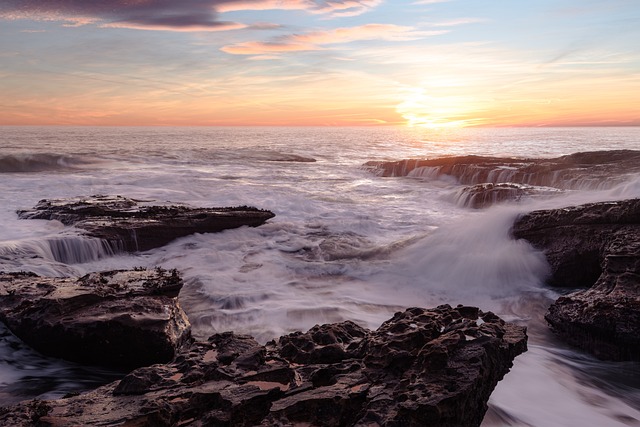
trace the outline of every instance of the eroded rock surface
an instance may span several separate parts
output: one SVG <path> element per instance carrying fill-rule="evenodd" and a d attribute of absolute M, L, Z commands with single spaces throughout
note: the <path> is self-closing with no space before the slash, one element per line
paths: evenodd
<path fill-rule="evenodd" d="M 476 209 L 484 208 L 505 201 L 518 201 L 525 198 L 540 196 L 557 195 L 562 191 L 560 190 L 548 187 L 532 186 L 524 184 L 510 183 L 487 183 L 474 185 L 465 187 L 457 193 L 456 198 L 459 205 Z"/>
<path fill-rule="evenodd" d="M 272 212 L 251 207 L 195 208 L 180 205 L 158 206 L 143 205 L 135 200 L 118 196 L 93 196 L 72 199 L 50 200 L 41 200 L 33 209 L 18 211 L 19 217 L 23 219 L 34 219 L 57 220 L 66 225 L 71 225 L 83 230 L 86 235 L 102 239 L 111 243 L 114 249 L 131 252 L 142 251 L 165 245 L 175 239 L 195 233 L 210 233 L 243 226 L 258 226 L 275 216 Z"/>
<path fill-rule="evenodd" d="M 552 275 L 548 283 L 557 286 L 590 288 L 560 297 L 550 308 L 545 318 L 556 332 L 569 342 L 591 352 L 600 358 L 618 360 L 631 359 L 640 360 L 640 198 L 623 201 L 596 203 L 561 209 L 532 212 L 519 218 L 515 223 L 512 231 L 515 238 L 523 238 L 544 251 L 551 266 Z"/>
<path fill-rule="evenodd" d="M 305 333 L 294 333 L 262 346 L 250 337 L 228 333 L 212 335 L 207 342 L 191 342 L 171 363 L 137 369 L 119 381 L 82 395 L 61 400 L 28 402 L 0 411 L 0 424 L 25 426 L 37 421 L 42 426 L 99 425 L 164 426 L 351 426 L 355 425 L 414 426 L 479 426 L 484 415 L 489 394 L 510 368 L 514 357 L 526 350 L 525 328 L 504 322 L 492 313 L 482 313 L 477 308 L 441 306 L 432 310 L 413 308 L 397 314 L 375 331 L 366 330 L 351 322 L 317 326 Z"/>
<path fill-rule="evenodd" d="M 532 159 L 477 156 L 458 156 L 429 159 L 409 159 L 385 162 L 375 161 L 366 163 L 365 167 L 378 175 L 387 177 L 406 176 L 429 178 L 436 178 L 446 175 L 453 177 L 462 185 L 473 185 L 487 183 L 510 183 L 566 189 L 607 188 L 624 181 L 629 174 L 640 172 L 640 151 L 632 150 L 609 150 L 611 151 L 582 152 L 550 159 Z"/>
<path fill-rule="evenodd" d="M 177 348 L 190 336 L 190 323 L 176 300 L 183 283 L 176 271 L 139 269 L 132 271 L 115 271 L 92 273 L 80 278 L 59 278 L 41 277 L 27 273 L 0 273 L 0 321 L 4 322 L 12 332 L 30 346 L 44 354 L 86 364 L 131 368 L 170 361 L 175 356 Z"/>

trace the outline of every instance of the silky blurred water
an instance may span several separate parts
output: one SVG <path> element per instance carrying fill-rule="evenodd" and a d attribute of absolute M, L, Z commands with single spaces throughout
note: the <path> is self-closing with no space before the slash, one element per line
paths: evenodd
<path fill-rule="evenodd" d="M 295 330 L 306 330 L 315 324 L 351 320 L 373 329 L 397 311 L 410 306 L 473 304 L 529 327 L 530 351 L 517 358 L 514 367 L 494 392 L 484 426 L 640 426 L 640 376 L 637 364 L 600 362 L 557 341 L 547 329 L 542 316 L 557 292 L 542 285 L 548 270 L 544 257 L 524 242 L 511 240 L 508 231 L 515 217 L 521 212 L 593 201 L 640 197 L 640 176 L 626 176 L 623 183 L 607 190 L 568 191 L 550 197 L 478 210 L 459 207 L 454 201 L 460 186 L 450 179 L 380 178 L 361 167 L 367 161 L 469 154 L 545 158 L 586 151 L 640 148 L 640 128 L 465 129 L 441 131 L 404 128 L 138 128 L 1 127 L 0 132 L 0 271 L 30 271 L 51 276 L 76 276 L 91 271 L 139 266 L 178 268 L 187 282 L 179 298 L 199 338 L 227 330 L 250 334 L 262 342 Z M 132 255 L 108 254 L 72 229 L 54 221 L 18 221 L 15 210 L 33 207 L 40 199 L 95 195 L 121 195 L 158 203 L 173 202 L 205 207 L 247 205 L 272 210 L 277 216 L 261 227 L 189 236 L 152 251 Z M 118 374 L 93 371 L 37 355 L 3 330 L 0 334 L 0 403 L 38 396 L 57 397 Z"/>

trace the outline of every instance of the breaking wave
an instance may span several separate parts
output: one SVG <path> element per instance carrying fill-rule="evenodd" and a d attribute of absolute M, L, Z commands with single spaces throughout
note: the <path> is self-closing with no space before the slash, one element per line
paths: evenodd
<path fill-rule="evenodd" d="M 76 170 L 94 162 L 90 159 L 67 155 L 44 153 L 26 153 L 24 154 L 12 154 L 0 156 L 0 173 L 23 173 L 51 171 Z"/>

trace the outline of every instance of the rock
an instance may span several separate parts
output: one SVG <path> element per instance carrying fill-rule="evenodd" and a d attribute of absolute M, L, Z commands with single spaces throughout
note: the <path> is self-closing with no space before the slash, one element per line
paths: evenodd
<path fill-rule="evenodd" d="M 0 320 L 5 323 L 12 332 L 30 346 L 44 354 L 86 364 L 130 368 L 171 361 L 175 355 L 177 349 L 190 335 L 190 323 L 177 301 L 177 295 L 183 284 L 182 280 L 175 270 L 170 272 L 160 269 L 152 271 L 141 269 L 133 271 L 113 271 L 89 274 L 79 279 L 41 277 L 28 273 L 0 273 Z"/>
<path fill-rule="evenodd" d="M 409 159 L 385 162 L 375 161 L 368 162 L 363 166 L 378 175 L 386 177 L 405 176 L 435 179 L 444 176 L 454 177 L 458 183 L 465 185 L 473 185 L 485 183 L 513 183 L 562 189 L 609 188 L 624 181 L 628 175 L 640 172 L 640 151 L 630 150 L 611 150 L 609 151 L 584 152 L 548 159 L 534 159 L 475 156 L 459 156 L 428 159 Z"/>
<path fill-rule="evenodd" d="M 548 187 L 532 186 L 524 184 L 508 183 L 487 183 L 464 187 L 456 195 L 457 204 L 466 207 L 470 207 L 476 209 L 485 208 L 500 202 L 509 201 L 518 201 L 524 198 L 531 197 L 549 195 L 555 195 L 561 192 L 561 190 Z"/>
<path fill-rule="evenodd" d="M 476 308 L 442 306 L 432 309 L 412 308 L 397 314 L 375 331 L 366 330 L 351 322 L 318 326 L 305 333 L 294 333 L 261 346 L 250 337 L 228 333 L 214 335 L 206 342 L 194 342 L 184 348 L 170 364 L 138 368 L 119 381 L 79 396 L 53 401 L 24 402 L 0 412 L 0 425 L 28 426 L 35 421 L 44 426 L 89 425 L 188 426 L 272 426 L 276 425 L 337 426 L 369 425 L 402 426 L 479 426 L 487 408 L 486 402 L 495 385 L 509 370 L 515 357 L 526 350 L 526 328 L 506 323 L 491 313 L 483 313 Z"/>
<path fill-rule="evenodd" d="M 512 232 L 516 238 L 523 238 L 544 251 L 551 266 L 552 275 L 548 283 L 558 286 L 590 288 L 560 297 L 550 308 L 545 318 L 556 332 L 569 342 L 586 350 L 603 359 L 622 360 L 640 360 L 640 198 L 615 202 L 596 203 L 562 209 L 532 212 L 519 218 L 514 224 Z"/>
<path fill-rule="evenodd" d="M 67 225 L 82 229 L 86 235 L 106 240 L 117 250 L 132 252 L 143 251 L 162 246 L 177 238 L 196 233 L 210 233 L 243 226 L 258 226 L 275 216 L 272 212 L 251 207 L 201 208 L 193 208 L 179 205 L 161 206 L 140 205 L 139 201 L 119 196 L 93 196 L 72 199 L 42 200 L 32 209 L 17 211 L 20 219 L 34 219 L 57 220 Z"/>

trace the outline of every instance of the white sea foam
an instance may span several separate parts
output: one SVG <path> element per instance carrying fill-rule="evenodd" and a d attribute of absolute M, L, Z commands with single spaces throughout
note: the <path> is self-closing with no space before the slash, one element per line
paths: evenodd
<path fill-rule="evenodd" d="M 49 275 L 81 275 L 89 271 L 140 266 L 178 268 L 187 280 L 180 297 L 199 337 L 227 329 L 250 334 L 263 342 L 293 330 L 307 329 L 315 324 L 350 319 L 373 329 L 395 312 L 410 306 L 430 306 L 442 303 L 477 305 L 529 326 L 531 351 L 520 357 L 492 398 L 493 405 L 506 421 L 490 421 L 489 425 L 571 426 L 578 410 L 581 427 L 638 423 L 639 415 L 620 394 L 621 389 L 632 395 L 640 388 L 640 380 L 624 385 L 617 379 L 590 380 L 583 367 L 611 372 L 616 368 L 592 360 L 567 364 L 568 356 L 554 352 L 555 342 L 541 319 L 554 293 L 542 285 L 547 269 L 543 256 L 524 242 L 511 240 L 507 230 L 518 212 L 595 201 L 640 197 L 639 176 L 607 190 L 567 191 L 558 196 L 476 211 L 455 205 L 450 196 L 461 188 L 454 179 L 423 180 L 377 177 L 360 167 L 367 161 L 468 154 L 539 157 L 555 157 L 580 151 L 637 148 L 640 129 L 467 129 L 448 134 L 419 129 L 198 128 L 190 129 L 154 128 L 3 128 L 0 137 L 1 155 L 52 153 L 66 157 L 85 156 L 101 161 L 71 172 L 7 173 L 2 176 L 0 199 L 0 263 L 10 270 L 22 269 Z M 57 222 L 17 220 L 15 210 L 33 207 L 39 199 L 69 197 L 93 194 L 117 194 L 141 199 L 185 203 L 197 206 L 253 205 L 274 211 L 277 216 L 264 226 L 182 238 L 162 248 L 138 254 L 109 256 L 109 252 Z M 22 365 L 0 365 L 6 388 L 20 387 L 20 378 L 35 374 Z M 82 375 L 52 368 L 59 381 L 80 382 Z M 592 404 L 593 395 L 604 401 L 610 410 Z M 35 257 L 18 254 L 31 249 Z M 0 353 L 10 358 L 5 347 L 0 346 Z M 553 404 L 568 399 L 568 405 Z M 544 404 L 547 415 L 538 410 Z"/>

